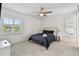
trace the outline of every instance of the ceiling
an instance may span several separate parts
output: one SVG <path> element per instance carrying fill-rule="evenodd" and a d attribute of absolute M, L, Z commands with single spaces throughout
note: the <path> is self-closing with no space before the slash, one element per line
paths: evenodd
<path fill-rule="evenodd" d="M 52 10 L 53 11 L 52 15 L 54 15 L 64 13 L 71 12 L 75 10 L 77 10 L 77 6 L 79 5 L 78 3 L 5 3 L 4 2 L 3 7 L 5 7 L 9 9 L 15 10 L 15 11 L 24 13 L 34 15 L 36 14 L 32 13 L 34 11 L 39 11 L 40 7 L 44 7 L 49 10 Z"/>

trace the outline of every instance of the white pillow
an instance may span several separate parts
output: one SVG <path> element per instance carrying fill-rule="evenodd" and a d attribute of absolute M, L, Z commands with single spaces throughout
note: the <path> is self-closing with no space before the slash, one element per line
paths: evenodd
<path fill-rule="evenodd" d="M 47 35 L 45 34 L 42 35 L 43 37 L 47 37 Z"/>

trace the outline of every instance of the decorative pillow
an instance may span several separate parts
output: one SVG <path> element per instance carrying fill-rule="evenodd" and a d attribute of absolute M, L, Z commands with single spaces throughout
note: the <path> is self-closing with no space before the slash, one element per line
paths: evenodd
<path fill-rule="evenodd" d="M 45 34 L 42 35 L 43 37 L 47 37 L 47 35 Z"/>
<path fill-rule="evenodd" d="M 44 30 L 43 29 L 43 33 L 47 33 L 54 34 L 54 31 Z"/>

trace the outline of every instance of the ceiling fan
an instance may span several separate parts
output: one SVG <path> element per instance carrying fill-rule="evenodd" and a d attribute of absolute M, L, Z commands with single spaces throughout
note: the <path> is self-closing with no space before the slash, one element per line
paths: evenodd
<path fill-rule="evenodd" d="M 43 7 L 42 6 L 38 12 L 34 12 L 32 13 L 36 13 L 40 16 L 48 16 L 46 15 L 53 12 L 51 11 L 46 10 L 44 7 Z"/>

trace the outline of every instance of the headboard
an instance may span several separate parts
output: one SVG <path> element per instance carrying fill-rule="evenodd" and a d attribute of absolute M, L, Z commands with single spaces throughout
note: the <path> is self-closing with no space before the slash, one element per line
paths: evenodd
<path fill-rule="evenodd" d="M 53 27 L 43 27 L 43 30 L 50 30 L 51 31 L 56 29 Z"/>
<path fill-rule="evenodd" d="M 55 33 L 57 35 L 60 30 L 59 31 L 58 27 L 43 27 L 43 31 L 44 30 L 54 31 L 54 35 Z"/>

